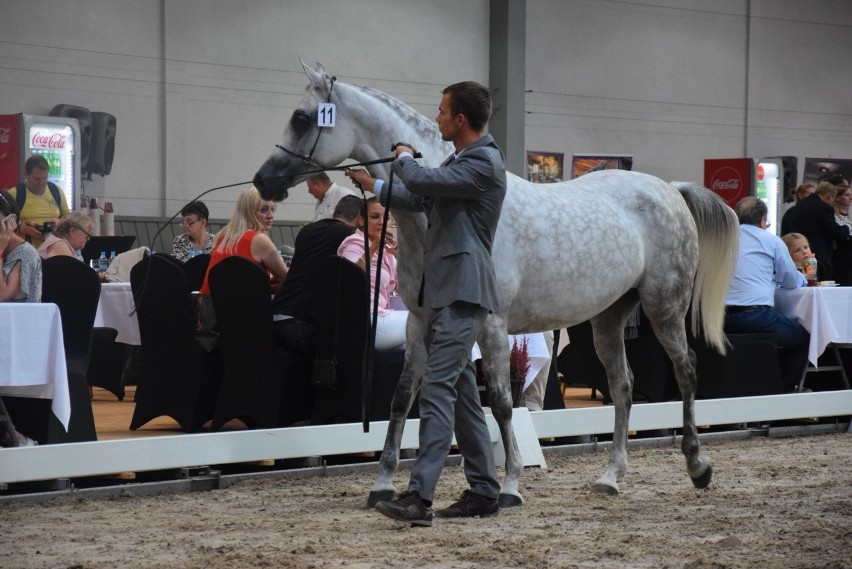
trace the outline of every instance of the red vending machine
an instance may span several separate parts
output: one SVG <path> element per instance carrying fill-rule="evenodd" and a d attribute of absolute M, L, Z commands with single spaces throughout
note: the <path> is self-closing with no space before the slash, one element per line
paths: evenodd
<path fill-rule="evenodd" d="M 43 154 L 49 165 L 48 179 L 63 190 L 70 209 L 78 209 L 81 192 L 82 176 L 78 151 L 81 143 L 78 119 L 66 117 L 38 116 L 22 114 L 0 115 L 0 189 L 12 188 L 24 179 L 24 163 L 33 154 Z"/>

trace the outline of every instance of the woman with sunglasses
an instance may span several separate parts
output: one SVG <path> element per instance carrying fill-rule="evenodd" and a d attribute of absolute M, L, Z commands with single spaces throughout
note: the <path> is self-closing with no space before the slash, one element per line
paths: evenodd
<path fill-rule="evenodd" d="M 39 255 L 42 259 L 57 256 L 71 256 L 83 262 L 84 260 L 81 252 L 90 238 L 92 229 L 92 222 L 89 217 L 79 212 L 70 212 L 61 219 L 53 232 L 45 237 L 44 241 L 37 250 Z"/>
<path fill-rule="evenodd" d="M 268 235 L 276 209 L 275 202 L 263 201 L 257 189 L 250 187 L 238 196 L 234 212 L 229 222 L 217 235 L 206 274 L 200 292 L 209 295 L 208 279 L 210 270 L 225 258 L 232 256 L 241 256 L 257 264 L 271 274 L 275 281 L 282 284 L 286 277 L 288 268 L 279 254 L 275 245 Z"/>
<path fill-rule="evenodd" d="M 207 231 L 209 211 L 206 205 L 200 201 L 193 201 L 183 207 L 180 212 L 181 218 L 180 226 L 183 233 L 175 237 L 173 244 L 173 256 L 181 262 L 185 262 L 195 254 L 211 253 L 216 235 Z"/>

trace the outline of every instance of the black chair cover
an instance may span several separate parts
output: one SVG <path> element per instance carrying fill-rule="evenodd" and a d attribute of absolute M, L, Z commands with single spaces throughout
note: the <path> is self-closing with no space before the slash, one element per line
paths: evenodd
<path fill-rule="evenodd" d="M 277 346 L 272 323 L 270 281 L 268 275 L 255 264 L 241 257 L 228 257 L 211 269 L 209 279 L 210 290 L 215 309 L 223 360 L 223 375 L 214 415 L 213 427 L 218 428 L 231 419 L 238 419 L 250 428 L 268 428 L 287 425 L 310 418 L 314 395 L 310 382 L 311 361 L 295 352 Z"/>
<path fill-rule="evenodd" d="M 122 378 L 125 362 L 125 344 L 116 344 L 117 330 L 113 328 L 101 327 L 93 328 L 91 356 L 87 376 L 88 385 L 100 387 L 109 391 L 115 395 L 119 401 L 123 401 L 125 394 L 125 389 Z"/>
<path fill-rule="evenodd" d="M 341 257 L 331 256 L 322 262 L 313 281 L 313 311 L 316 325 L 317 343 L 317 358 L 322 359 L 336 358 L 339 388 L 335 390 L 318 390 L 312 420 L 314 424 L 361 422 L 361 378 L 368 317 L 368 294 L 364 272 L 356 265 Z M 372 388 L 372 420 L 385 420 L 389 417 L 392 399 L 404 362 L 404 350 L 390 350 L 375 352 L 374 377 Z M 408 417 L 417 417 L 416 403 Z"/>
<path fill-rule="evenodd" d="M 191 291 L 195 291 L 200 290 L 210 261 L 210 254 L 201 254 L 189 259 L 182 265 L 187 279 L 188 285 Z"/>
<path fill-rule="evenodd" d="M 724 357 L 710 347 L 701 339 L 690 338 L 690 345 L 696 354 L 697 360 L 698 387 L 696 397 L 700 399 L 738 397 L 777 394 L 785 392 L 781 376 L 777 352 L 777 344 L 776 335 L 769 333 L 755 333 L 751 334 L 727 334 L 731 346 Z"/>
<path fill-rule="evenodd" d="M 71 416 L 68 432 L 51 416 L 47 442 L 76 442 L 97 440 L 86 375 L 88 371 L 91 352 L 93 326 L 100 293 L 100 282 L 95 272 L 79 260 L 65 256 L 56 256 L 44 260 L 42 264 L 43 278 L 42 302 L 55 303 L 59 308 L 62 320 L 64 346 L 66 357 L 71 405 Z"/>
<path fill-rule="evenodd" d="M 189 288 L 181 264 L 170 256 L 155 254 L 136 264 L 131 271 L 131 286 L 136 303 L 142 346 L 142 373 L 139 379 L 135 397 L 136 404 L 130 427 L 132 431 L 159 416 L 169 416 L 176 420 L 184 431 L 195 431 L 212 418 L 221 376 L 221 353 L 203 351 L 193 338 L 196 320 Z"/>

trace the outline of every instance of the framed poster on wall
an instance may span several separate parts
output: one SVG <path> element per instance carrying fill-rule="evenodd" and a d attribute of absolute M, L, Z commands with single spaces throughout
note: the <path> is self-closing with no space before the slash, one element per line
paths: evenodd
<path fill-rule="evenodd" d="M 609 169 L 632 170 L 633 159 L 632 155 L 598 154 L 574 154 L 572 160 L 572 178 L 576 178 L 582 175 L 592 172 Z"/>
<path fill-rule="evenodd" d="M 822 158 L 807 158 L 806 156 L 802 183 L 810 183 L 816 186 L 819 182 L 828 181 L 835 185 L 843 183 L 848 184 L 852 181 L 852 159 Z"/>
<path fill-rule="evenodd" d="M 532 151 L 527 151 L 526 177 L 528 181 L 536 183 L 553 183 L 563 181 L 563 167 L 564 153 L 559 153 Z"/>

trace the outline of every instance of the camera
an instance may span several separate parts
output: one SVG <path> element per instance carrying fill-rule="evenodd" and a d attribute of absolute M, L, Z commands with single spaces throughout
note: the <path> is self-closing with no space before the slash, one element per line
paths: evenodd
<path fill-rule="evenodd" d="M 33 225 L 43 235 L 50 233 L 55 229 L 55 223 L 50 221 L 40 225 Z"/>

